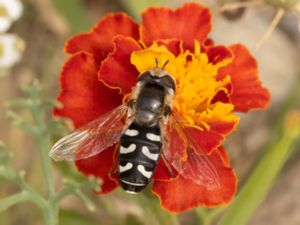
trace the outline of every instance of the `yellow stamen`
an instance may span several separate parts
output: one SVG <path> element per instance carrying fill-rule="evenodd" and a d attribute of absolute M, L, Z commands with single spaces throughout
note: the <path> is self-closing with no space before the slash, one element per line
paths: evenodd
<path fill-rule="evenodd" d="M 201 47 L 199 43 L 195 41 L 195 47 L 194 52 L 187 51 L 183 52 L 177 56 L 175 56 L 164 46 L 159 46 L 155 43 L 150 47 L 146 49 L 132 53 L 131 57 L 131 61 L 141 73 L 156 67 L 156 59 L 157 59 L 160 67 L 168 60 L 169 62 L 165 69 L 167 71 L 173 76 L 176 81 L 176 91 L 173 104 L 175 109 L 181 116 L 186 125 L 196 127 L 201 130 L 210 128 L 209 124 L 213 121 L 238 121 L 238 117 L 233 114 L 233 105 L 229 103 L 217 102 L 213 101 L 216 95 L 219 91 L 229 92 L 226 87 L 230 82 L 230 75 L 221 80 L 217 80 L 216 77 L 220 68 L 223 67 L 229 63 L 231 59 L 226 59 L 216 64 L 210 63 L 208 57 L 205 53 L 201 53 Z"/>

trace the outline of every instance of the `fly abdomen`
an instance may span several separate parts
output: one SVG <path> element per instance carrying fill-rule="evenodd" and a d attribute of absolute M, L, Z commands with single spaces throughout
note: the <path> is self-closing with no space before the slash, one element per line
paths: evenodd
<path fill-rule="evenodd" d="M 120 183 L 123 189 L 129 192 L 133 193 L 138 192 L 145 188 L 149 182 L 152 176 L 159 159 L 161 151 L 162 142 L 161 137 L 161 133 L 159 125 L 149 126 L 144 126 L 137 123 L 133 122 L 127 129 L 121 137 L 120 139 L 119 154 L 119 175 Z"/>

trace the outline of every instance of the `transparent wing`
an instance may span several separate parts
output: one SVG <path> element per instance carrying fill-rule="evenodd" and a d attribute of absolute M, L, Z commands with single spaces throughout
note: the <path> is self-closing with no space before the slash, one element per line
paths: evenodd
<path fill-rule="evenodd" d="M 198 184 L 206 186 L 207 189 L 210 190 L 214 189 L 220 186 L 220 178 L 218 173 L 214 165 L 206 154 L 192 137 L 182 124 L 178 116 L 174 111 L 168 118 L 168 123 L 163 127 L 165 140 L 163 147 L 163 155 L 168 163 L 182 176 L 187 179 L 189 179 Z M 184 159 L 182 159 L 182 155 L 186 155 Z"/>
<path fill-rule="evenodd" d="M 127 103 L 120 106 L 103 115 L 99 118 L 91 122 L 68 135 L 62 138 L 54 144 L 49 153 L 49 156 L 56 160 L 68 160 L 66 161 L 78 160 L 90 157 L 95 155 L 106 149 L 114 144 L 119 141 L 119 139 L 126 127 L 126 124 L 128 108 Z"/>

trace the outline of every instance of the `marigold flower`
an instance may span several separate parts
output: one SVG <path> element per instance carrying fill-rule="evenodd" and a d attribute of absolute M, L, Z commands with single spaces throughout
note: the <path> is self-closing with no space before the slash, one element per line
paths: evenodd
<path fill-rule="evenodd" d="M 209 9 L 196 3 L 188 3 L 175 10 L 164 8 L 149 8 L 142 14 L 143 24 L 139 25 L 124 13 L 109 14 L 105 17 L 88 33 L 82 33 L 71 38 L 66 44 L 65 49 L 71 56 L 65 64 L 61 74 L 61 86 L 62 90 L 58 98 L 65 106 L 61 109 L 54 109 L 54 115 L 71 118 L 75 127 L 80 127 L 121 104 L 131 92 L 140 73 L 155 67 L 155 60 L 157 58 L 160 66 L 169 59 L 169 64 L 164 68 L 175 78 L 177 87 L 174 99 L 174 108 L 182 118 L 184 125 L 214 165 L 220 178 L 220 185 L 215 187 L 209 187 L 178 175 L 172 178 L 164 161 L 160 160 L 152 178 L 153 184 L 152 190 L 160 199 L 161 205 L 168 210 L 174 212 L 181 212 L 197 206 L 213 207 L 229 203 L 236 192 L 237 186 L 237 179 L 233 170 L 230 166 L 229 158 L 222 144 L 226 136 L 234 130 L 239 122 L 239 117 L 233 112 L 247 112 L 253 109 L 265 109 L 270 99 L 268 90 L 263 88 L 258 76 L 258 71 L 256 62 L 245 46 L 238 44 L 229 46 L 215 45 L 208 35 L 211 29 L 211 15 Z M 101 178 L 103 182 L 101 194 L 109 193 L 118 186 L 118 178 L 115 172 L 116 162 L 116 148 L 113 146 L 91 158 L 76 161 L 77 168 L 86 175 L 93 175 Z M 172 152 L 184 159 L 186 152 L 176 152 L 177 148 L 173 145 Z"/>

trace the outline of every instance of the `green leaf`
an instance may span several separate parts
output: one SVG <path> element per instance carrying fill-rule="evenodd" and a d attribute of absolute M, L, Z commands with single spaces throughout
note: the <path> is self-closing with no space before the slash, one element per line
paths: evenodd
<path fill-rule="evenodd" d="M 12 99 L 6 102 L 5 101 L 5 106 L 9 108 L 26 108 L 30 107 L 30 102 L 26 100 L 28 99 L 22 98 L 14 98 L 16 99 Z"/>
<path fill-rule="evenodd" d="M 10 110 L 6 112 L 7 117 L 12 120 L 13 125 L 17 126 L 18 127 L 27 133 L 34 134 L 35 132 L 33 125 L 31 124 L 22 117 L 16 113 Z"/>

